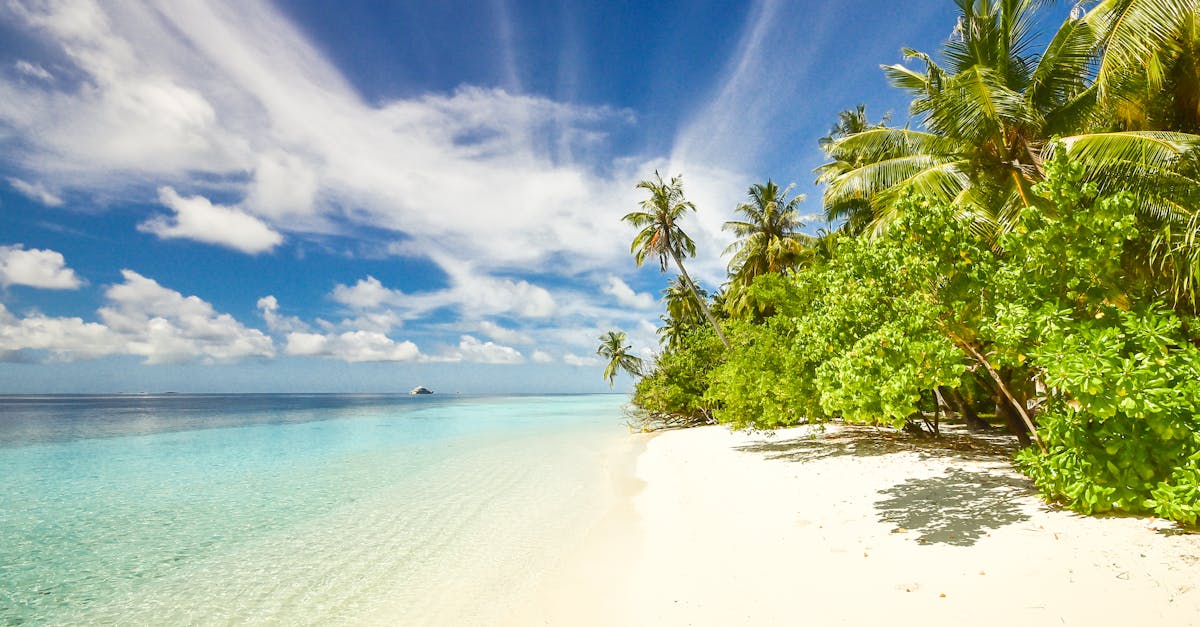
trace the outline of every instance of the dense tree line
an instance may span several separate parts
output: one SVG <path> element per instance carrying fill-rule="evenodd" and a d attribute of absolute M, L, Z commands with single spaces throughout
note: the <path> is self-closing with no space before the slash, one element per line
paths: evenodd
<path fill-rule="evenodd" d="M 1024 445 L 1016 460 L 1047 496 L 1082 512 L 1147 512 L 1195 525 L 1200 517 L 1200 335 L 1197 322 L 1197 282 L 1200 278 L 1200 14 L 1200 0 L 1105 0 L 1072 12 L 1045 46 L 1035 51 L 1036 0 L 957 0 L 960 22 L 939 56 L 906 49 L 907 64 L 883 67 L 894 86 L 910 93 L 913 123 L 899 127 L 869 120 L 864 107 L 840 113 L 836 127 L 820 143 L 829 160 L 816 171 L 829 228 L 813 236 L 801 233 L 800 201 L 771 181 L 753 186 L 727 228 L 735 235 L 727 284 L 712 298 L 692 282 L 682 263 L 695 249 L 679 222 L 692 207 L 678 178 L 643 182 L 650 198 L 624 219 L 640 229 L 632 247 L 639 265 L 647 256 L 674 261 L 681 274 L 665 291 L 661 351 L 648 368 L 630 359 L 623 338 L 607 338 L 608 378 L 620 367 L 639 377 L 633 401 L 647 419 L 726 423 L 739 428 L 767 429 L 828 420 L 896 426 L 917 433 L 936 431 L 938 411 L 953 411 L 972 428 L 987 429 L 992 415 Z"/>

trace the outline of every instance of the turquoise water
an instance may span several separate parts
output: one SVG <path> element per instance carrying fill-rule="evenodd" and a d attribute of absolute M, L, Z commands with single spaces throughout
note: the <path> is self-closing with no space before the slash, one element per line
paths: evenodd
<path fill-rule="evenodd" d="M 370 622 L 416 624 L 472 623 L 499 615 L 517 603 L 561 557 L 564 548 L 580 541 L 611 501 L 609 473 L 625 435 L 619 410 L 622 396 L 452 397 L 298 395 L 174 396 L 0 397 L 0 624 L 158 624 Z"/>

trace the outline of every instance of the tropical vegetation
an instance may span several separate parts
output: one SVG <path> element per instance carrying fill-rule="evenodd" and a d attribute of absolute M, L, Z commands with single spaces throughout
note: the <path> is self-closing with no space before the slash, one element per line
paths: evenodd
<path fill-rule="evenodd" d="M 631 250 L 639 267 L 647 257 L 672 258 L 680 273 L 666 289 L 660 352 L 636 382 L 633 403 L 648 421 L 676 425 L 717 421 L 737 428 L 768 429 L 834 420 L 899 428 L 921 437 L 938 434 L 940 417 L 957 415 L 971 429 L 1007 429 L 1018 444 L 1017 462 L 1048 498 L 1085 513 L 1113 511 L 1153 514 L 1189 524 L 1200 524 L 1200 327 L 1197 316 L 1200 246 L 1200 0 L 1105 0 L 1072 11 L 1043 46 L 1034 31 L 1048 4 L 1034 0 L 957 0 L 959 25 L 938 55 L 906 49 L 907 62 L 882 67 L 892 84 L 911 95 L 909 123 L 870 122 L 864 106 L 842 112 L 820 146 L 829 159 L 816 172 L 827 229 L 807 235 L 799 218 L 802 199 L 769 180 L 749 187 L 748 201 L 732 209 L 729 282 L 712 298 L 697 288 L 682 266 L 696 248 L 678 222 L 696 207 L 685 199 L 680 178 L 642 181 L 650 197 L 623 219 L 639 229 Z"/>

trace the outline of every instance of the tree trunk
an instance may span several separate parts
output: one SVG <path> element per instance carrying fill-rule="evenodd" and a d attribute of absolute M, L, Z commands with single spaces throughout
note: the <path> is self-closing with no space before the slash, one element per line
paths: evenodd
<path fill-rule="evenodd" d="M 1029 432 L 1015 412 L 1011 404 L 998 389 L 993 392 L 993 398 L 996 404 L 996 415 L 1003 420 L 1008 430 L 1016 436 L 1023 447 L 1029 446 L 1032 442 L 1029 436 Z"/>
<path fill-rule="evenodd" d="M 962 396 L 956 389 L 943 388 L 943 395 L 952 405 L 963 419 L 967 428 L 972 431 L 983 431 L 991 429 L 991 425 L 982 419 L 974 409 Z"/>
<path fill-rule="evenodd" d="M 722 330 L 710 311 L 705 299 L 701 298 L 699 293 L 677 254 L 672 253 L 672 256 L 677 265 L 683 278 L 686 282 L 693 296 L 701 307 L 703 313 L 708 321 L 714 329 L 720 340 L 726 349 L 730 349 L 731 345 L 724 335 Z"/>
<path fill-rule="evenodd" d="M 975 358 L 979 364 L 983 366 L 995 383 L 999 391 L 1009 402 L 1013 409 L 1017 411 L 1028 430 L 1033 442 L 1037 443 L 1042 453 L 1048 452 L 1045 445 L 1037 434 L 1036 429 L 1023 404 L 1015 398 L 1002 378 L 989 361 L 970 344 L 950 332 L 950 336 L 958 343 L 961 349 L 967 352 Z M 998 413 L 1001 405 L 998 403 Z"/>

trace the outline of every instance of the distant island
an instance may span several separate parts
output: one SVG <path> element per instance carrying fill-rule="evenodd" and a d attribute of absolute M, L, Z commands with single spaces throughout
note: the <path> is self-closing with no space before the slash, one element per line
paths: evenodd
<path fill-rule="evenodd" d="M 409 392 L 412 395 L 421 395 L 434 394 L 431 390 L 422 386 L 418 386 Z"/>

